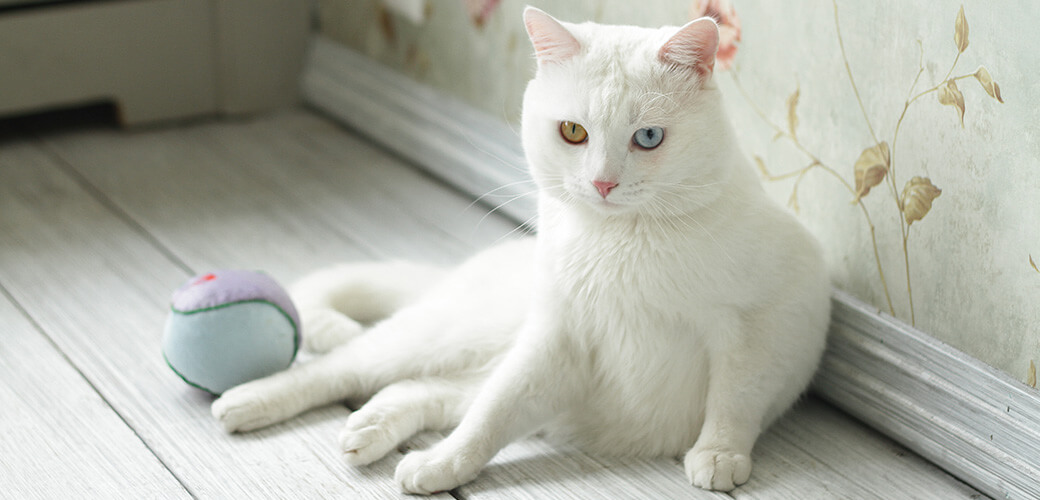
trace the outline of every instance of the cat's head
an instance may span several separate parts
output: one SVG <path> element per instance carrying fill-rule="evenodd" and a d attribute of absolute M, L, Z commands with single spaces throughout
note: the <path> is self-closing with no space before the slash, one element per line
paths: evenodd
<path fill-rule="evenodd" d="M 718 93 L 712 79 L 719 34 L 716 23 L 709 18 L 697 19 L 680 28 L 651 29 L 628 26 L 562 23 L 536 8 L 527 7 L 523 17 L 538 60 L 538 72 L 525 91 L 522 129 L 524 148 L 533 176 L 542 192 L 570 204 L 582 204 L 604 214 L 642 213 L 656 215 L 693 211 L 718 197 L 721 183 L 728 174 L 718 156 L 730 146 Z"/>

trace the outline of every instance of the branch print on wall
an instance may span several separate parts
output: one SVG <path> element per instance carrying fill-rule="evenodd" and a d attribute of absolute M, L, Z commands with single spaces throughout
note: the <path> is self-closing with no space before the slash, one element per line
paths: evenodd
<path fill-rule="evenodd" d="M 1027 379 L 1026 384 L 1034 388 L 1037 388 L 1037 372 L 1036 367 L 1034 361 L 1030 360 L 1027 375 Z M 1038 273 L 1040 273 L 1040 269 L 1035 262 L 1030 254 L 1028 258 L 1030 266 Z"/>
<path fill-rule="evenodd" d="M 896 155 L 900 129 L 910 107 L 919 100 L 933 95 L 938 104 L 955 108 L 962 129 L 966 107 L 965 98 L 957 83 L 973 77 L 989 97 L 1003 103 L 1000 88 L 985 67 L 981 66 L 972 73 L 954 75 L 958 63 L 969 44 L 969 29 L 962 5 L 954 21 L 953 41 L 958 52 L 945 76 L 934 86 L 915 93 L 924 69 L 924 48 L 918 40 L 920 53 L 917 73 L 910 87 L 890 140 L 885 140 L 878 135 L 867 113 L 849 64 L 839 22 L 837 0 L 832 0 L 834 8 L 834 22 L 845 71 L 870 134 L 870 143 L 859 154 L 848 170 L 827 165 L 801 141 L 797 133 L 799 122 L 797 110 L 801 92 L 797 87 L 786 101 L 787 120 L 786 127 L 775 124 L 742 87 L 737 72 L 731 73 L 737 88 L 759 116 L 775 130 L 774 140 L 785 139 L 806 156 L 809 162 L 802 168 L 781 174 L 772 174 L 761 157 L 754 158 L 762 176 L 767 180 L 772 181 L 795 178 L 788 204 L 794 211 L 798 211 L 798 188 L 805 176 L 812 171 L 821 171 L 836 179 L 848 192 L 862 213 L 870 234 L 878 275 L 890 314 L 896 315 L 885 270 L 882 265 L 876 235 L 876 228 L 863 198 L 869 195 L 882 185 L 881 190 L 888 190 L 892 198 L 892 208 L 898 211 L 910 322 L 915 325 L 909 245 L 913 224 L 924 219 L 942 192 L 929 177 L 914 175 L 899 189 L 896 178 Z M 852 183 L 846 179 L 851 173 Z"/>

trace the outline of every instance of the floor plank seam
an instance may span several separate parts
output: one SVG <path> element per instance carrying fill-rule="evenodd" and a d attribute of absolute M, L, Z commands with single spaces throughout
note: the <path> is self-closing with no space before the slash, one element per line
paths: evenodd
<path fill-rule="evenodd" d="M 198 498 L 192 491 L 187 482 L 176 473 L 150 445 L 137 430 L 112 403 L 109 399 L 69 356 L 42 326 L 28 311 L 18 299 L 12 294 L 4 284 L 0 281 L 0 295 L 10 302 L 14 307 L 32 327 L 36 331 L 44 338 L 78 375 L 131 432 L 184 490 L 191 498 Z"/>
<path fill-rule="evenodd" d="M 90 196 L 142 238 L 166 258 L 175 266 L 184 271 L 187 278 L 198 273 L 190 266 L 175 254 L 154 235 L 150 232 L 139 222 L 94 184 L 59 153 L 36 137 L 41 150 L 53 159 L 57 166 Z"/>
<path fill-rule="evenodd" d="M 189 276 L 196 274 L 189 265 L 174 254 L 143 226 L 92 183 L 67 160 L 37 137 L 33 137 L 34 141 L 40 146 L 40 150 L 52 158 L 57 166 L 91 197 L 157 250 L 175 266 L 185 272 Z M 60 354 L 144 446 L 181 486 L 187 494 L 193 498 L 198 498 L 184 479 L 179 476 L 151 446 L 138 431 L 112 403 L 109 399 L 67 354 L 29 313 L 0 282 L 0 292 L 10 300 L 18 310 L 33 326 Z"/>

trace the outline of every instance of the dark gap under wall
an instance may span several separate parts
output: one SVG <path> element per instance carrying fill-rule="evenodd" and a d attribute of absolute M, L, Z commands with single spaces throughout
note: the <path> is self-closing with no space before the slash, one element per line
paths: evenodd
<path fill-rule="evenodd" d="M 109 126 L 113 128 L 118 128 L 118 110 L 112 102 L 95 102 L 71 107 L 24 113 L 0 118 L 0 143 L 11 139 L 28 135 L 77 129 L 86 126 Z"/>

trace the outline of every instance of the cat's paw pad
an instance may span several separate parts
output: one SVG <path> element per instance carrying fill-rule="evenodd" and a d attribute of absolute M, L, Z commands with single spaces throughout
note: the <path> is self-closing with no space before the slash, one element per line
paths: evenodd
<path fill-rule="evenodd" d="M 427 495 L 453 489 L 476 478 L 482 465 L 479 461 L 473 459 L 472 455 L 464 452 L 458 453 L 444 453 L 439 451 L 440 445 L 428 450 L 411 452 L 404 457 L 397 467 L 395 474 L 395 480 L 404 493 Z"/>
<path fill-rule="evenodd" d="M 300 310 L 301 321 L 304 330 L 303 339 L 303 349 L 313 353 L 326 353 L 338 346 L 346 343 L 363 333 L 363 326 L 358 322 L 335 310 L 324 308 Z"/>
<path fill-rule="evenodd" d="M 254 430 L 274 423 L 278 419 L 271 410 L 271 404 L 263 395 L 262 391 L 252 383 L 247 383 L 236 387 L 224 392 L 222 396 L 213 402 L 211 406 L 211 413 L 218 421 L 226 432 L 242 432 Z"/>
<path fill-rule="evenodd" d="M 399 441 L 387 424 L 376 418 L 367 418 L 363 409 L 358 412 L 353 413 L 339 435 L 339 442 L 344 455 L 344 459 L 350 464 L 355 466 L 366 465 L 380 459 L 395 448 Z"/>
<path fill-rule="evenodd" d="M 746 454 L 723 450 L 717 450 L 707 449 L 699 450 L 695 448 L 688 453 L 685 458 L 685 473 L 693 485 L 706 490 L 729 491 L 744 483 L 749 479 L 751 471 L 751 458 Z"/>

